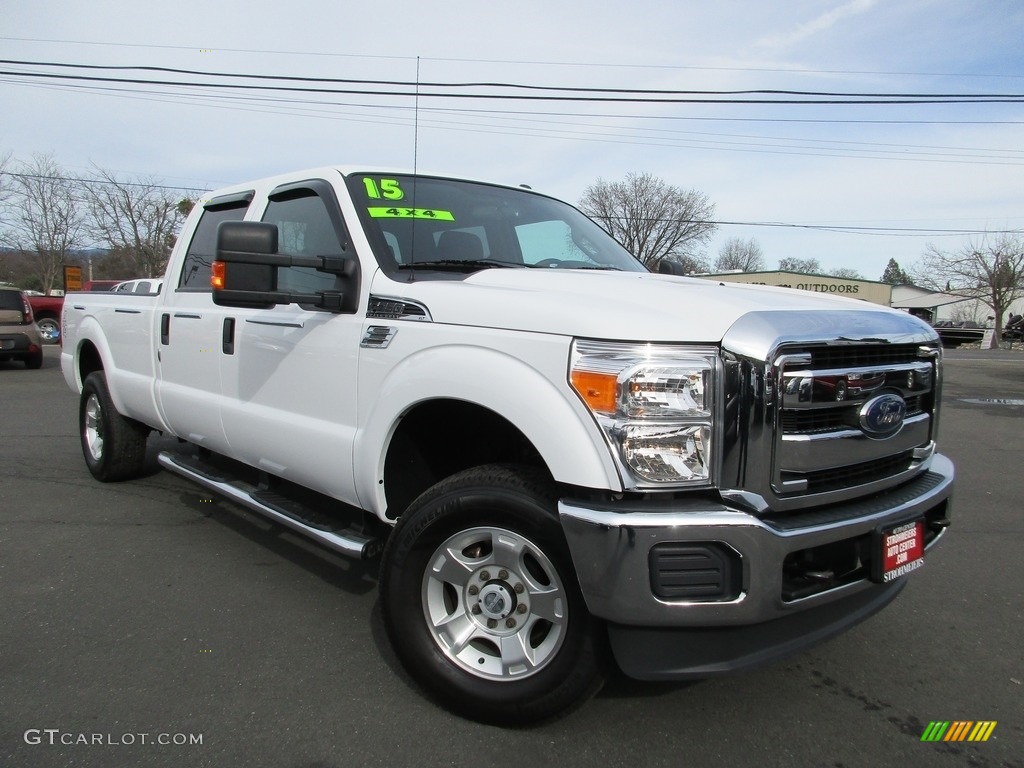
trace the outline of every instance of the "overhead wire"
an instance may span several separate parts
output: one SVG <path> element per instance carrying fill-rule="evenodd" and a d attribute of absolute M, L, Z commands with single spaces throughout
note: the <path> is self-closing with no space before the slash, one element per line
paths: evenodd
<path fill-rule="evenodd" d="M 1024 93 L 937 93 L 810 91 L 790 89 L 749 89 L 727 90 L 677 89 L 630 89 L 487 82 L 426 82 L 418 84 L 407 80 L 378 80 L 355 78 L 331 78 L 245 73 L 223 73 L 162 67 L 101 65 L 0 59 L 0 63 L 12 67 L 51 67 L 55 68 L 124 71 L 156 71 L 210 78 L 276 81 L 272 84 L 168 80 L 157 80 L 138 77 L 109 77 L 36 71 L 0 70 L 0 75 L 74 81 L 179 87 L 342 95 L 415 97 L 417 84 L 422 89 L 448 89 L 440 91 L 424 90 L 418 92 L 421 98 L 558 102 L 662 104 L 821 105 L 872 105 L 1024 103 Z M 467 93 L 467 89 L 493 89 L 543 91 L 543 95 L 536 93 Z M 305 85 L 281 85 L 276 82 L 328 83 L 364 87 L 328 88 Z M 384 90 L 391 86 L 407 90 Z"/>
<path fill-rule="evenodd" d="M 797 229 L 868 235 L 903 236 L 958 236 L 976 234 L 1020 234 L 1020 229 L 931 228 L 921 227 L 888 227 L 842 224 L 792 223 L 709 219 L 707 220 L 692 220 L 694 224 L 721 226 L 732 226 Z M 104 186 L 114 185 L 169 190 L 194 194 L 204 191 L 195 187 L 118 180 L 114 182 L 106 179 L 48 174 L 39 174 L 11 171 L 0 171 L 0 175 L 8 177 Z M 652 223 L 668 223 L 673 220 L 654 218 L 646 219 Z"/>
<path fill-rule="evenodd" d="M 1010 73 L 951 72 L 820 69 L 796 67 L 715 66 L 659 63 L 595 62 L 499 59 L 460 57 L 433 57 L 420 55 L 421 60 L 445 63 L 494 64 L 520 66 L 568 67 L 572 68 L 603 69 L 730 72 L 745 72 L 808 75 L 879 76 L 1008 79 L 1024 79 L 1024 74 Z M 415 61 L 418 56 L 413 54 L 403 55 L 363 54 L 329 51 L 259 49 L 252 48 L 195 46 L 145 43 L 134 43 L 7 36 L 0 36 L 0 41 L 73 45 L 112 48 L 130 48 L 134 49 L 253 54 L 304 57 L 319 57 L 361 60 Z"/>
<path fill-rule="evenodd" d="M 807 138 L 685 131 L 670 129 L 634 127 L 605 132 L 616 127 L 566 121 L 548 121 L 513 115 L 522 113 L 503 112 L 496 120 L 526 125 L 509 126 L 493 122 L 465 124 L 435 117 L 424 124 L 445 130 L 506 135 L 530 136 L 571 140 L 675 148 L 701 148 L 710 150 L 808 156 L 990 165 L 1024 165 L 1024 151 L 1013 149 L 910 145 L 889 143 L 827 140 Z M 52 84 L 53 88 L 94 89 L 113 95 L 131 94 L 152 100 L 173 103 L 193 103 L 216 99 L 232 100 L 249 106 L 230 105 L 231 110 L 307 116 L 373 124 L 412 125 L 412 119 L 393 114 L 394 111 L 408 111 L 408 107 L 325 102 L 279 97 L 255 98 L 243 95 L 196 93 L 168 93 L 156 90 L 128 89 L 78 84 Z M 462 114 L 461 110 L 448 110 L 423 107 L 423 113 Z M 338 111 L 339 106 L 364 111 L 356 115 Z M 372 109 L 393 111 L 389 115 L 365 113 Z M 551 126 L 570 126 L 572 130 Z M 752 141 L 732 141 L 745 138 Z"/>
<path fill-rule="evenodd" d="M 421 109 L 435 117 L 428 124 L 441 129 L 678 148 L 693 147 L 722 151 L 939 162 L 1009 165 L 1020 165 L 1022 150 L 918 145 L 716 133 L 637 127 L 606 133 L 601 132 L 614 127 L 540 118 L 564 117 L 616 120 L 689 120 L 755 123 L 964 124 L 1021 125 L 1024 121 L 865 120 L 856 119 L 595 114 L 434 106 Z M 4 59 L 0 63 L 12 67 L 47 67 L 95 70 L 159 72 L 217 79 L 232 78 L 269 83 L 191 82 L 146 78 L 99 77 L 40 72 L 36 69 L 0 71 L 11 84 L 101 92 L 105 95 L 217 106 L 212 100 L 235 102 L 228 108 L 264 112 L 294 114 L 298 106 L 308 116 L 380 124 L 407 125 L 412 121 L 399 113 L 410 108 L 399 104 L 336 103 L 315 98 L 342 95 L 399 98 L 413 97 L 412 91 L 382 90 L 377 86 L 406 88 L 417 85 L 410 81 L 230 73 L 147 66 L 115 66 Z M 613 103 L 658 104 L 902 105 L 913 104 L 1024 103 L 1024 93 L 896 93 L 752 89 L 727 91 L 603 88 L 488 82 L 429 82 L 420 87 L 448 90 L 420 94 L 438 99 L 483 99 L 523 101 L 561 101 L 589 104 Z M 898 234 L 904 236 L 981 234 L 992 231 L 965 229 L 950 230 L 722 221 L 713 223 L 725 226 L 784 227 L 864 234 Z M 358 85 L 362 88 L 315 88 L 284 85 L 280 82 Z M 544 93 L 464 93 L 469 89 L 514 89 Z M 797 96 L 803 98 L 734 98 L 738 96 Z M 156 186 L 161 188 L 194 191 L 195 187 Z M 362 110 L 357 114 L 340 112 L 338 108 Z M 916 74 L 847 72 L 841 74 Z M 461 59 L 435 59 L 439 61 L 472 61 Z M 446 116 L 458 117 L 457 121 L 442 119 Z M 264 92 L 259 98 L 248 91 Z M 303 94 L 294 99 L 284 94 Z M 140 46 L 178 48 L 182 46 Z"/>

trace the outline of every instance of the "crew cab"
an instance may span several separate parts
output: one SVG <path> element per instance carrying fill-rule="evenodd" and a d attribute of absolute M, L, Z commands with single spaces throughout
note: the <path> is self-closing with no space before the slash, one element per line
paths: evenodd
<path fill-rule="evenodd" d="M 954 469 L 936 449 L 943 354 L 936 331 L 909 315 L 845 298 L 651 273 L 590 219 L 568 204 L 527 189 L 435 176 L 330 166 L 238 185 L 207 195 L 187 219 L 158 294 L 76 294 L 64 303 L 62 373 L 80 397 L 79 427 L 86 465 L 100 481 L 129 480 L 143 472 L 149 432 L 179 437 L 182 449 L 161 452 L 160 465 L 343 554 L 380 560 L 380 599 L 387 634 L 406 669 L 436 701 L 465 716 L 498 724 L 530 723 L 562 712 L 597 690 L 612 662 L 639 680 L 679 680 L 742 670 L 812 645 L 867 618 L 894 599 L 948 527 Z"/>

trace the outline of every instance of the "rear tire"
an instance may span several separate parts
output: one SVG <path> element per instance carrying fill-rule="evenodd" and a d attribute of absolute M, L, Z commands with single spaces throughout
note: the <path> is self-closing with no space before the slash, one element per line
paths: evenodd
<path fill-rule="evenodd" d="M 135 478 L 142 475 L 145 463 L 147 439 L 150 429 L 141 423 L 123 416 L 116 409 L 110 396 L 103 371 L 96 371 L 86 378 L 80 400 L 79 419 L 81 442 L 86 463 L 92 475 L 99 481 L 108 482 Z"/>
<path fill-rule="evenodd" d="M 25 364 L 28 369 L 39 369 L 43 366 L 44 356 L 42 349 L 38 349 L 37 351 L 28 355 L 24 360 Z"/>
<path fill-rule="evenodd" d="M 37 320 L 36 324 L 43 338 L 44 343 L 51 344 L 58 343 L 60 339 L 61 329 L 59 320 L 51 317 L 46 317 Z"/>
<path fill-rule="evenodd" d="M 408 673 L 446 708 L 468 718 L 497 725 L 512 726 L 546 720 L 571 708 L 600 690 L 608 662 L 607 641 L 603 626 L 589 614 L 574 574 L 571 557 L 557 516 L 555 488 L 549 479 L 530 468 L 490 465 L 459 472 L 425 492 L 402 515 L 383 554 L 380 584 L 384 623 L 392 645 Z"/>

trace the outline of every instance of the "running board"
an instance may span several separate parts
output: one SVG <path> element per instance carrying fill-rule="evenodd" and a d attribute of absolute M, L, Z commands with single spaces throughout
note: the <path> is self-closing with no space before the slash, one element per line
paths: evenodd
<path fill-rule="evenodd" d="M 163 468 L 182 476 L 217 494 L 221 495 L 330 549 L 345 556 L 361 559 L 369 559 L 377 556 L 383 547 L 380 539 L 368 536 L 352 529 L 332 527 L 323 516 L 293 500 L 280 495 L 222 475 L 214 468 L 198 460 L 165 451 L 158 453 L 158 462 Z"/>

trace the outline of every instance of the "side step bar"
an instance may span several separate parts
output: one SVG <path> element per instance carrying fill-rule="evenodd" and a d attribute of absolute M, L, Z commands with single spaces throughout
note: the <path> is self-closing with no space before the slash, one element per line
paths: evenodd
<path fill-rule="evenodd" d="M 247 483 L 220 475 L 217 470 L 199 460 L 163 451 L 158 454 L 158 462 L 163 468 L 182 476 L 217 494 L 221 495 L 330 549 L 345 556 L 361 559 L 369 559 L 378 555 L 382 548 L 381 540 L 347 528 L 335 528 L 325 521 L 323 516 L 294 501 L 267 490 L 257 488 Z"/>

